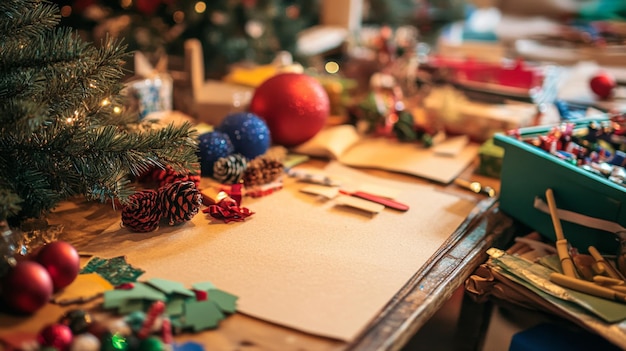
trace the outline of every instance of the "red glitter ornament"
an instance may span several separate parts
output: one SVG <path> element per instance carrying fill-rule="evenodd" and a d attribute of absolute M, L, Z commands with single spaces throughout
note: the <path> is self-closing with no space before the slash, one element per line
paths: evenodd
<path fill-rule="evenodd" d="M 69 285 L 74 281 L 78 274 L 80 269 L 80 258 L 78 253 L 72 245 L 63 241 L 57 241 L 46 244 L 42 247 L 38 253 L 36 259 L 48 272 L 52 280 L 55 292 Z"/>
<path fill-rule="evenodd" d="M 24 260 L 17 263 L 5 276 L 2 281 L 2 297 L 8 307 L 17 312 L 22 313 L 33 313 L 46 304 L 52 295 L 53 291 L 53 282 L 47 270 L 40 264 L 36 262 Z"/>
<path fill-rule="evenodd" d="M 312 138 L 324 127 L 330 112 L 329 96 L 319 81 L 308 75 L 296 73 L 282 73 L 269 78 L 256 89 L 250 103 L 250 111 L 265 120 L 270 131 L 271 138 L 274 143 L 289 147 L 298 145 Z"/>

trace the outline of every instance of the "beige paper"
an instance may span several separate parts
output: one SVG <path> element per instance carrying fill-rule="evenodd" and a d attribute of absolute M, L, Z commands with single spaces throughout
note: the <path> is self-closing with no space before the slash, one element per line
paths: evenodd
<path fill-rule="evenodd" d="M 295 148 L 295 152 L 314 156 L 325 157 L 337 160 L 345 165 L 364 168 L 372 168 L 408 174 L 448 184 L 464 170 L 476 157 L 478 150 L 478 144 L 469 144 L 461 138 L 452 138 L 443 141 L 437 145 L 437 149 L 432 148 L 425 148 L 418 143 L 400 142 L 391 138 L 361 137 L 352 125 L 341 125 L 322 130 L 311 139 Z M 448 148 L 454 148 L 456 152 L 452 155 L 438 153 L 434 150 L 442 150 Z M 463 147 L 459 143 L 468 144 Z"/>
<path fill-rule="evenodd" d="M 349 341 L 355 338 L 410 278 L 417 272 L 467 216 L 475 204 L 426 185 L 408 184 L 370 176 L 332 162 L 326 170 L 330 174 L 347 176 L 355 180 L 403 189 L 397 200 L 409 204 L 410 211 L 402 212 L 387 209 L 376 215 L 368 215 L 361 211 L 334 205 L 333 200 L 321 202 L 314 197 L 299 190 L 307 185 L 286 177 L 283 189 L 264 198 L 254 199 L 245 198 L 243 205 L 256 213 L 244 222 L 227 224 L 217 221 L 211 222 L 207 214 L 200 213 L 182 226 L 161 228 L 155 232 L 146 234 L 130 233 L 124 228 L 111 228 L 82 249 L 107 258 L 125 254 L 130 264 L 146 270 L 141 280 L 156 277 L 178 281 L 187 285 L 209 280 L 219 288 L 239 296 L 238 311 L 258 318 L 318 335 Z"/>
<path fill-rule="evenodd" d="M 376 168 L 413 175 L 446 184 L 454 180 L 476 157 L 478 150 L 478 144 L 469 144 L 454 156 L 438 155 L 431 150 L 412 143 L 403 143 L 386 139 L 377 138 L 363 140 L 350 148 L 339 157 L 339 161 L 345 165 L 356 167 L 371 168 Z"/>

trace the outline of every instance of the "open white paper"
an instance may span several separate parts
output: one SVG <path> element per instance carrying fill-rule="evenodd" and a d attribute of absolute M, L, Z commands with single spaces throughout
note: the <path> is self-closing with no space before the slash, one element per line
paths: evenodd
<path fill-rule="evenodd" d="M 256 213 L 244 222 L 227 224 L 211 221 L 210 216 L 200 213 L 182 226 L 165 227 L 148 234 L 131 233 L 124 228 L 114 227 L 77 248 L 104 257 L 126 256 L 129 263 L 146 271 L 141 280 L 156 277 L 178 281 L 188 286 L 196 282 L 211 281 L 219 288 L 239 296 L 238 311 L 268 321 L 318 335 L 349 341 L 354 339 L 381 310 L 399 290 L 424 264 L 463 221 L 475 205 L 472 201 L 439 191 L 431 186 L 393 181 L 371 176 L 332 162 L 325 171 L 330 174 L 349 177 L 357 181 L 377 184 L 401 190 L 396 200 L 409 204 L 411 210 L 402 212 L 386 209 L 374 215 L 334 204 L 333 200 L 323 199 L 299 191 L 308 185 L 287 177 L 283 189 L 264 198 L 254 199 L 244 198 L 243 206 Z"/>

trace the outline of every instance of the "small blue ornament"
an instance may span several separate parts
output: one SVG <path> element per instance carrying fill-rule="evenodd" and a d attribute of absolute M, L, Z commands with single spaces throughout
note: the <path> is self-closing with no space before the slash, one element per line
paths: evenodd
<path fill-rule="evenodd" d="M 201 176 L 212 177 L 213 175 L 213 164 L 219 159 L 233 154 L 235 150 L 229 136 L 225 133 L 218 131 L 212 131 L 200 135 L 198 138 L 199 142 L 199 147 L 198 156 L 200 160 L 201 170 Z"/>
<path fill-rule="evenodd" d="M 235 151 L 250 160 L 265 153 L 268 149 L 270 145 L 270 131 L 265 121 L 255 114 L 248 112 L 238 112 L 226 116 L 217 129 L 218 130 L 228 134 L 235 149 Z"/>

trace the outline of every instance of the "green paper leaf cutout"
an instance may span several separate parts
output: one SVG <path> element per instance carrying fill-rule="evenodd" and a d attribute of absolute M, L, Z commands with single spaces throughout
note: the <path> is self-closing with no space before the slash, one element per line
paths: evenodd
<path fill-rule="evenodd" d="M 105 291 L 104 296 L 104 301 L 103 308 L 120 308 L 126 304 L 129 299 L 154 301 L 158 300 L 162 301 L 166 301 L 166 296 L 161 292 L 143 283 L 137 282 L 132 289 L 118 289 Z"/>
<path fill-rule="evenodd" d="M 191 300 L 187 300 L 185 304 L 185 313 L 183 322 L 185 327 L 191 327 L 195 333 L 202 330 L 216 328 L 221 320 L 225 318 L 224 314 L 220 310 L 215 302 L 208 300 L 203 301 Z"/>
<path fill-rule="evenodd" d="M 143 311 L 145 305 L 145 301 L 142 299 L 127 299 L 126 301 L 119 306 L 118 307 L 118 313 L 123 314 L 129 314 L 135 312 Z"/>
<path fill-rule="evenodd" d="M 236 302 L 238 298 L 237 296 L 231 294 L 221 290 L 217 289 L 212 289 L 208 291 L 208 299 L 213 302 L 223 311 L 228 313 L 232 313 L 236 312 Z"/>
<path fill-rule="evenodd" d="M 196 283 L 192 285 L 192 288 L 196 290 L 205 291 L 211 290 L 212 289 L 216 289 L 216 286 L 212 283 L 207 281 L 207 282 Z"/>
<path fill-rule="evenodd" d="M 159 278 L 153 278 L 149 280 L 146 283 L 168 295 L 175 294 L 180 294 L 189 297 L 194 297 L 195 293 L 187 288 L 181 283 Z"/>
<path fill-rule="evenodd" d="M 184 309 L 186 298 L 175 297 L 169 299 L 166 306 L 166 313 L 171 317 L 183 315 L 185 310 Z"/>

